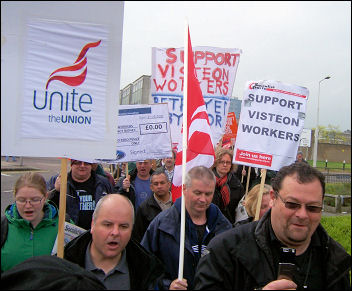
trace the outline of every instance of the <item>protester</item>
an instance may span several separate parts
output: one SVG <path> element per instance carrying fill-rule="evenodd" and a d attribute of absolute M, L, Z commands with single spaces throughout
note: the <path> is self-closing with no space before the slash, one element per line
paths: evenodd
<path fill-rule="evenodd" d="M 185 202 L 185 240 L 184 259 L 183 280 L 178 280 L 179 255 L 180 247 L 181 202 L 182 198 L 178 198 L 172 207 L 163 211 L 153 219 L 144 235 L 141 244 L 148 250 L 157 255 L 164 264 L 166 272 L 166 275 L 163 281 L 163 289 L 182 290 L 193 289 L 193 282 L 196 266 L 206 246 L 213 237 L 226 230 L 231 228 L 231 224 L 221 212 L 216 205 L 211 203 L 213 198 L 216 180 L 214 175 L 210 169 L 202 166 L 193 167 L 185 176 L 185 182 L 183 186 L 183 191 Z"/>
<path fill-rule="evenodd" d="M 5 161 L 8 162 L 9 162 L 9 160 L 10 156 L 5 156 Z M 16 156 L 12 156 L 12 161 L 15 162 L 16 160 Z"/>
<path fill-rule="evenodd" d="M 66 212 L 69 214 L 75 225 L 85 229 L 89 229 L 93 212 L 96 204 L 100 198 L 109 193 L 113 192 L 112 187 L 108 179 L 100 175 L 97 175 L 92 169 L 92 164 L 90 163 L 71 159 L 71 170 L 67 175 Z M 59 206 L 61 175 L 58 175 L 51 177 L 47 184 L 49 190 L 51 190 L 49 197 L 57 206 Z"/>
<path fill-rule="evenodd" d="M 170 157 L 162 159 L 162 161 L 163 165 L 160 167 L 158 168 L 162 168 L 164 170 L 168 177 L 168 180 L 171 182 L 170 187 L 171 187 L 173 177 L 174 173 L 175 164 L 176 156 L 176 151 L 174 150 L 172 150 L 172 157 Z"/>
<path fill-rule="evenodd" d="M 127 290 L 134 289 L 141 290 L 153 288 L 158 288 L 157 283 L 163 274 L 163 268 L 161 262 L 153 255 L 149 253 L 139 244 L 130 239 L 134 221 L 134 210 L 131 201 L 127 198 L 119 194 L 109 194 L 100 199 L 94 211 L 90 229 L 74 239 L 65 246 L 64 253 L 64 258 L 79 265 L 84 268 L 94 273 L 104 284 L 109 290 Z"/>
<path fill-rule="evenodd" d="M 124 177 L 120 178 L 114 189 L 114 192 L 120 193 L 129 198 L 132 202 L 136 211 L 138 210 L 139 206 L 143 201 L 147 199 L 152 195 L 152 191 L 150 188 L 150 176 L 154 171 L 152 168 L 152 164 L 151 160 L 142 161 L 136 162 L 136 169 L 129 173 L 129 177 Z"/>
<path fill-rule="evenodd" d="M 96 172 L 96 174 L 101 175 L 107 178 L 113 188 L 115 185 L 115 181 L 113 177 L 108 171 L 104 170 L 103 166 L 100 164 L 96 163 L 92 163 L 92 170 Z"/>
<path fill-rule="evenodd" d="M 168 175 L 164 172 L 162 168 L 158 168 L 151 176 L 150 188 L 153 192 L 153 195 L 143 202 L 141 204 L 137 212 L 134 226 L 132 236 L 136 241 L 140 242 L 142 239 L 144 234 L 150 223 L 160 212 L 169 208 L 173 205 L 172 198 L 170 190 L 171 184 L 168 178 Z"/>
<path fill-rule="evenodd" d="M 251 290 L 255 289 L 272 290 L 281 289 L 350 290 L 350 277 L 351 259 L 342 246 L 331 238 L 320 223 L 325 188 L 324 175 L 316 169 L 305 163 L 295 163 L 281 168 L 273 180 L 270 194 L 272 201 L 272 207 L 260 220 L 242 225 L 214 238 L 208 246 L 206 255 L 202 257 L 199 263 L 195 280 L 196 289 L 229 290 Z M 278 279 L 278 271 L 281 246 L 295 249 L 296 269 L 288 273 L 294 280 Z"/>
<path fill-rule="evenodd" d="M 302 151 L 298 151 L 296 157 L 296 161 L 294 162 L 302 162 L 309 163 L 304 159 L 303 155 L 303 152 Z"/>
<path fill-rule="evenodd" d="M 54 245 L 58 230 L 58 211 L 54 204 L 47 200 L 47 192 L 45 179 L 40 174 L 32 172 L 27 172 L 16 180 L 14 187 L 14 196 L 15 202 L 11 205 L 7 206 L 5 213 L 1 220 L 1 272 L 8 270 L 30 257 L 47 254 L 50 255 Z"/>
<path fill-rule="evenodd" d="M 236 208 L 239 202 L 244 194 L 244 189 L 236 175 L 231 171 L 233 154 L 231 150 L 219 147 L 215 153 L 215 159 L 213 167 L 212 165 L 212 170 L 215 175 L 216 179 L 216 184 L 214 196 L 212 202 L 217 205 L 222 212 L 225 216 L 231 223 L 235 223 L 236 213 Z"/>
<path fill-rule="evenodd" d="M 115 186 L 116 184 L 121 177 L 126 177 L 126 163 L 120 163 L 118 164 L 117 164 L 113 173 L 113 177 L 115 182 Z"/>
<path fill-rule="evenodd" d="M 264 182 L 265 184 L 270 185 L 272 184 L 272 179 L 276 176 L 277 172 L 277 171 L 267 169 L 266 171 L 265 182 Z M 263 168 L 258 168 L 259 172 L 259 173 L 256 177 L 256 178 L 252 183 L 250 188 L 249 189 L 249 190 L 255 186 L 255 185 L 260 184 L 261 184 L 261 178 L 265 169 Z"/>
<path fill-rule="evenodd" d="M 243 206 L 247 215 L 247 218 L 237 221 L 234 226 L 235 226 L 249 222 L 253 221 L 255 217 L 256 213 L 258 199 L 261 185 L 258 184 L 251 189 L 245 197 L 244 201 L 243 202 Z M 264 184 L 263 187 L 261 206 L 259 214 L 259 219 L 263 216 L 266 211 L 271 208 L 270 190 L 273 188 L 270 185 Z"/>
<path fill-rule="evenodd" d="M 243 165 L 237 165 L 236 169 L 234 172 L 236 176 L 241 182 L 242 185 L 244 189 L 246 189 L 247 181 L 247 176 L 249 169 L 248 165 L 247 167 Z M 248 189 L 251 189 L 252 187 L 253 182 L 256 180 L 256 172 L 254 167 L 250 167 L 250 173 Z"/>

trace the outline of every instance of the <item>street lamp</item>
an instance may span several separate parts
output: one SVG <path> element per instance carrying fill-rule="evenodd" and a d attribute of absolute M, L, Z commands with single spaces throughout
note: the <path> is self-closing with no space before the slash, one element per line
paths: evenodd
<path fill-rule="evenodd" d="M 320 83 L 326 79 L 330 79 L 330 76 L 328 76 L 323 79 L 319 81 L 318 94 L 318 98 L 317 115 L 317 120 L 315 132 L 315 140 L 314 144 L 313 159 L 313 167 L 316 167 L 317 157 L 318 146 L 319 128 L 319 106 L 320 88 Z"/>

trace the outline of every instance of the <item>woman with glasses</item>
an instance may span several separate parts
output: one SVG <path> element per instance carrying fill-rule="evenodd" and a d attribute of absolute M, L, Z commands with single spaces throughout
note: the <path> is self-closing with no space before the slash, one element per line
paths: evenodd
<path fill-rule="evenodd" d="M 233 153 L 231 150 L 223 148 L 217 148 L 215 155 L 215 160 L 212 169 L 216 177 L 216 185 L 213 199 L 212 203 L 216 204 L 224 215 L 232 224 L 235 222 L 236 214 L 236 209 L 239 202 L 244 194 L 244 189 L 240 181 L 236 176 L 232 170 L 232 163 Z"/>
<path fill-rule="evenodd" d="M 51 202 L 47 200 L 47 193 L 46 182 L 43 176 L 37 173 L 29 172 L 20 177 L 15 183 L 13 190 L 15 202 L 6 208 L 5 213 L 1 220 L 1 272 L 6 271 L 21 262 L 31 257 L 41 255 L 50 255 L 55 242 L 58 230 L 58 211 L 56 206 Z"/>

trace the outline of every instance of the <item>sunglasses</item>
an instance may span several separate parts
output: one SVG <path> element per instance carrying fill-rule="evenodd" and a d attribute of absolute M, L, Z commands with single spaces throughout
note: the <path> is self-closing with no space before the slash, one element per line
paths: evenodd
<path fill-rule="evenodd" d="M 323 207 L 319 206 L 307 205 L 293 202 L 287 201 L 286 202 L 276 190 L 275 192 L 276 194 L 284 204 L 286 208 L 292 210 L 296 211 L 301 208 L 302 205 L 304 205 L 307 212 L 314 213 L 319 213 L 322 211 Z"/>

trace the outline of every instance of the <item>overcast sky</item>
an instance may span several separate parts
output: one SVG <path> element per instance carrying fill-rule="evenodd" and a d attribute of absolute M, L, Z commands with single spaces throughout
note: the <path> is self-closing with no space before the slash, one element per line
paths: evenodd
<path fill-rule="evenodd" d="M 245 83 L 250 80 L 274 80 L 306 87 L 309 91 L 305 123 L 304 128 L 315 128 L 317 119 L 318 82 L 328 76 L 332 78 L 321 82 L 319 109 L 319 125 L 327 126 L 331 125 L 338 126 L 340 130 L 351 129 L 351 3 L 347 1 L 325 1 L 299 2 L 255 1 L 233 2 L 223 1 L 210 2 L 194 1 L 133 2 L 126 1 L 124 8 L 124 20 L 122 50 L 121 89 L 143 75 L 151 75 L 151 47 L 183 47 L 185 16 L 188 19 L 192 44 L 194 46 L 208 46 L 228 48 L 241 48 L 242 52 L 232 95 L 242 100 Z"/>

